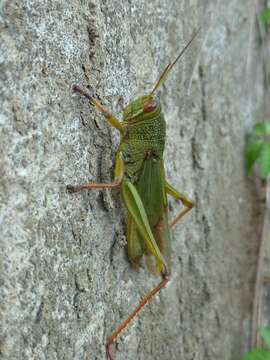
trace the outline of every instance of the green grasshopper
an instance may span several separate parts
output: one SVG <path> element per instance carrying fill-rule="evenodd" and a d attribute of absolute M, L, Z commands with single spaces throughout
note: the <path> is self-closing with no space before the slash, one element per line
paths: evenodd
<path fill-rule="evenodd" d="M 88 98 L 91 105 L 97 108 L 105 117 L 110 124 L 120 132 L 121 140 L 116 156 L 114 179 L 112 183 L 87 183 L 77 186 L 67 185 L 67 190 L 72 193 L 90 189 L 97 189 L 120 188 L 123 202 L 128 212 L 127 232 L 128 256 L 131 263 L 138 264 L 144 254 L 147 266 L 152 273 L 161 275 L 162 280 L 153 290 L 149 292 L 129 316 L 113 333 L 109 338 L 106 347 L 107 356 L 112 360 L 112 345 L 121 333 L 141 310 L 169 281 L 171 252 L 170 245 L 170 231 L 183 216 L 192 209 L 193 203 L 175 189 L 166 181 L 164 169 L 163 156 L 166 134 L 166 124 L 156 92 L 172 69 L 199 32 L 198 30 L 172 63 L 168 64 L 155 84 L 151 92 L 134 100 L 123 109 L 123 121 L 120 121 L 103 107 L 97 100 L 77 85 L 73 85 L 73 90 Z M 168 221 L 168 203 L 167 198 L 168 194 L 181 202 L 186 207 L 172 221 Z"/>

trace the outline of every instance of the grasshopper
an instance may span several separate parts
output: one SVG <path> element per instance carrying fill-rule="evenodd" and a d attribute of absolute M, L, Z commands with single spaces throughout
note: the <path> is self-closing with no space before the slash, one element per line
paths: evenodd
<path fill-rule="evenodd" d="M 107 341 L 106 350 L 108 358 L 112 360 L 112 345 L 121 333 L 141 310 L 168 282 L 171 268 L 170 261 L 171 254 L 170 239 L 170 231 L 182 217 L 190 211 L 195 204 L 178 191 L 166 181 L 164 169 L 163 155 L 166 133 L 166 125 L 159 100 L 156 94 L 159 88 L 176 63 L 192 42 L 198 33 L 199 29 L 192 37 L 173 62 L 169 62 L 149 94 L 139 97 L 127 105 L 123 110 L 123 121 L 119 121 L 116 117 L 104 108 L 99 101 L 77 85 L 72 86 L 74 91 L 86 97 L 95 108 L 100 111 L 111 125 L 120 132 L 121 140 L 116 156 L 114 175 L 114 180 L 110 183 L 87 183 L 75 186 L 67 185 L 68 192 L 73 193 L 83 190 L 120 188 L 122 200 L 128 212 L 127 231 L 127 243 L 128 257 L 131 263 L 138 264 L 144 254 L 150 272 L 160 275 L 162 279 L 160 283 L 146 295 L 136 308 L 128 317 L 112 334 Z M 168 221 L 168 205 L 167 194 L 180 201 L 186 207 L 172 220 Z"/>

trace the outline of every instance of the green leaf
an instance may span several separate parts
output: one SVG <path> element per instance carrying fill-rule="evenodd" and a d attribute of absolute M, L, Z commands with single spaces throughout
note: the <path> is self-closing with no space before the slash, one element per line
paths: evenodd
<path fill-rule="evenodd" d="M 270 171 L 270 144 L 266 143 L 265 143 L 262 148 L 260 152 L 259 164 L 260 166 L 260 175 L 262 178 L 266 178 L 268 175 Z"/>
<path fill-rule="evenodd" d="M 268 347 L 270 348 L 270 329 L 266 327 L 261 327 L 258 329 L 261 336 L 265 342 Z"/>
<path fill-rule="evenodd" d="M 264 23 L 268 23 L 270 20 L 270 8 L 266 8 L 262 13 L 261 15 L 261 19 Z"/>
<path fill-rule="evenodd" d="M 268 121 L 264 121 L 266 122 L 261 122 L 257 123 L 254 127 L 254 131 L 255 135 L 260 136 L 270 135 L 270 122 Z"/>
<path fill-rule="evenodd" d="M 242 360 L 270 360 L 270 351 L 269 351 L 265 349 L 253 349 L 248 353 L 244 355 L 241 359 Z"/>
<path fill-rule="evenodd" d="M 246 149 L 246 161 L 247 171 L 250 172 L 254 165 L 256 161 L 259 157 L 264 144 L 262 140 L 258 140 L 248 145 Z"/>

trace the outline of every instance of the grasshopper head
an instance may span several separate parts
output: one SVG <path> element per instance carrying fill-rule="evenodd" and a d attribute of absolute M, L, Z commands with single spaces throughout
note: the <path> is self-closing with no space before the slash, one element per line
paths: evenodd
<path fill-rule="evenodd" d="M 145 120 L 153 117 L 157 115 L 161 112 L 161 107 L 159 99 L 159 97 L 155 95 L 146 95 L 138 98 L 133 101 L 124 108 L 123 113 L 124 117 L 124 121 L 133 122 L 137 122 Z"/>

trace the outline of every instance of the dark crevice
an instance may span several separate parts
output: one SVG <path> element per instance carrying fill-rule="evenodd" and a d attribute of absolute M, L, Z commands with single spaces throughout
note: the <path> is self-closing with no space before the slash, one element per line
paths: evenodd
<path fill-rule="evenodd" d="M 82 293 L 86 291 L 84 287 L 81 286 L 78 280 L 78 276 L 76 274 L 75 277 L 75 286 L 76 292 L 80 293 L 78 292 L 81 292 Z"/>
<path fill-rule="evenodd" d="M 78 320 L 80 320 L 79 309 L 79 294 L 80 293 L 76 292 L 73 298 L 73 307 L 74 307 L 77 319 Z"/>
<path fill-rule="evenodd" d="M 114 234 L 113 240 L 112 244 L 110 248 L 109 261 L 110 259 L 110 265 L 113 265 L 113 259 L 114 255 L 115 247 L 117 243 L 117 241 L 119 234 L 117 230 Z"/>
<path fill-rule="evenodd" d="M 197 149 L 196 140 L 196 133 L 197 127 L 196 125 L 195 135 L 192 137 L 191 142 L 191 146 L 192 160 L 192 164 L 194 171 L 195 169 L 204 170 L 204 166 L 203 168 L 200 164 L 199 157 L 200 156 Z"/>
<path fill-rule="evenodd" d="M 194 134 L 191 140 L 191 150 L 193 163 L 192 164 L 194 170 L 198 169 L 199 170 L 204 170 L 204 167 L 201 165 L 200 152 L 198 148 L 196 139 L 197 137 L 197 132 L 200 120 L 198 118 L 195 125 L 195 127 Z M 203 66 L 201 64 L 198 68 L 199 75 L 201 88 L 201 107 L 202 121 L 205 122 L 207 121 L 206 103 L 205 101 L 206 97 L 205 90 L 205 83 Z"/>
<path fill-rule="evenodd" d="M 80 247 L 82 246 L 82 241 L 81 237 L 76 231 L 76 229 L 75 231 L 72 224 L 71 233 L 76 243 L 78 242 Z"/>
<path fill-rule="evenodd" d="M 85 77 L 87 81 L 89 81 L 89 77 L 87 71 L 87 70 L 84 64 L 82 64 L 81 67 L 83 71 Z"/>
<path fill-rule="evenodd" d="M 86 292 L 85 288 L 83 288 L 80 284 L 78 280 L 78 277 L 76 273 L 74 277 L 75 289 L 75 293 L 73 297 L 73 305 L 76 315 L 77 320 L 80 320 L 80 298 L 81 294 Z"/>
<path fill-rule="evenodd" d="M 201 86 L 201 107 L 202 117 L 203 121 L 206 121 L 207 119 L 206 107 L 205 100 L 205 87 L 204 72 L 203 67 L 201 64 L 198 69 L 199 73 L 200 80 Z"/>
<path fill-rule="evenodd" d="M 101 191 L 100 192 L 98 197 L 99 201 L 99 202 L 103 209 L 104 210 L 108 213 L 109 211 L 110 213 L 110 210 L 107 205 L 107 202 L 105 197 L 106 195 L 104 191 L 105 190 Z"/>
<path fill-rule="evenodd" d="M 95 125 L 98 130 L 101 130 L 100 125 L 99 127 L 98 123 L 94 117 L 93 120 L 93 121 Z"/>
<path fill-rule="evenodd" d="M 44 307 L 44 302 L 42 299 L 36 315 L 35 322 L 37 323 L 41 321 L 39 320 L 41 320 Z"/>
<path fill-rule="evenodd" d="M 95 52 L 96 39 L 100 37 L 99 36 L 96 31 L 95 27 L 92 27 L 88 26 L 87 29 L 89 42 L 90 48 L 89 57 L 90 59 L 94 56 Z"/>
<path fill-rule="evenodd" d="M 87 122 L 85 120 L 83 116 L 83 114 L 81 111 L 80 114 L 81 121 L 84 127 L 86 127 L 87 126 Z"/>
<path fill-rule="evenodd" d="M 222 328 L 222 324 L 219 314 L 217 310 L 215 310 L 215 318 L 217 325 L 218 329 L 221 329 Z"/>
<path fill-rule="evenodd" d="M 205 215 L 202 216 L 202 220 L 204 235 L 206 240 L 208 240 L 211 229 L 207 219 Z"/>
<path fill-rule="evenodd" d="M 92 282 L 92 277 L 91 273 L 89 269 L 88 268 L 86 272 L 88 280 L 91 285 Z"/>

